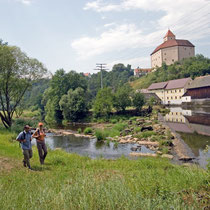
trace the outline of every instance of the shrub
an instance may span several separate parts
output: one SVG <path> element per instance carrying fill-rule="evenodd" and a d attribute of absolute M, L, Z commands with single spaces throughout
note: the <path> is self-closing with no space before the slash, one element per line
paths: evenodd
<path fill-rule="evenodd" d="M 134 130 L 135 133 L 137 133 L 141 131 L 141 127 L 135 127 Z"/>
<path fill-rule="evenodd" d="M 80 128 L 79 127 L 77 131 L 79 134 L 82 133 L 82 129 Z"/>
<path fill-rule="evenodd" d="M 157 134 L 153 131 L 147 131 L 143 132 L 139 134 L 135 135 L 135 137 L 140 139 L 143 138 L 147 138 L 151 136 L 152 136 Z"/>
<path fill-rule="evenodd" d="M 109 121 L 113 124 L 115 124 L 119 121 L 116 119 L 112 119 Z"/>
<path fill-rule="evenodd" d="M 95 133 L 95 135 L 98 141 L 99 140 L 100 141 L 101 140 L 105 140 L 107 136 L 106 136 L 105 132 L 104 132 L 101 130 L 96 130 Z"/>
<path fill-rule="evenodd" d="M 121 131 L 127 127 L 127 124 L 125 123 L 119 123 L 117 124 L 112 128 L 119 131 Z"/>
<path fill-rule="evenodd" d="M 92 128 L 88 127 L 86 129 L 85 127 L 84 134 L 88 135 L 86 134 L 92 134 L 93 132 Z"/>

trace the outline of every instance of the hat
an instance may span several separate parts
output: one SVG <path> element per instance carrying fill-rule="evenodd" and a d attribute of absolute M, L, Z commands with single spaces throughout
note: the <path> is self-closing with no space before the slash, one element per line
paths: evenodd
<path fill-rule="evenodd" d="M 43 126 L 43 123 L 41 122 L 40 121 L 38 125 L 40 126 Z"/>

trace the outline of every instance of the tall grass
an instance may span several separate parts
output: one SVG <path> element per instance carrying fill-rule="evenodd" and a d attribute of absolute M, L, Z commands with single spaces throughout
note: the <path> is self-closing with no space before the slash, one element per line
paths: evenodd
<path fill-rule="evenodd" d="M 61 150 L 49 151 L 46 161 L 46 165 L 42 166 L 39 165 L 37 150 L 33 148 L 34 152 L 34 156 L 30 162 L 35 171 L 31 172 L 21 166 L 22 153 L 16 142 L 11 142 L 15 134 L 1 130 L 0 139 L 0 158 L 5 157 L 11 160 L 9 164 L 13 165 L 13 169 L 0 171 L 0 209 L 100 209 L 200 209 L 207 206 L 207 195 L 209 188 L 209 176 L 207 171 L 194 167 L 187 168 L 182 166 L 172 165 L 168 160 L 160 159 L 148 159 L 129 160 L 123 157 L 117 160 L 108 160 L 100 159 L 92 160 L 87 157 L 81 157 L 75 154 L 68 154 Z"/>

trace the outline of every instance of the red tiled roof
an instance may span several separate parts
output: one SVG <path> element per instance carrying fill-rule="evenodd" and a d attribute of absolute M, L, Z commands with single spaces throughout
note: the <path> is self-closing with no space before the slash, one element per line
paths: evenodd
<path fill-rule="evenodd" d="M 168 31 L 164 37 L 164 38 L 173 36 L 174 38 L 175 36 L 169 29 Z"/>
<path fill-rule="evenodd" d="M 148 87 L 148 90 L 153 90 L 160 89 L 164 89 L 168 83 L 169 82 L 162 82 L 158 83 L 154 83 L 152 84 Z"/>
<path fill-rule="evenodd" d="M 161 49 L 162 49 L 175 46 L 183 46 L 190 47 L 194 47 L 194 45 L 192 43 L 187 40 L 181 40 L 175 39 L 173 40 L 169 40 L 164 42 L 155 49 L 151 54 L 151 55 L 160 50 Z"/>
<path fill-rule="evenodd" d="M 185 87 L 186 83 L 190 80 L 192 79 L 190 78 L 185 78 L 181 79 L 173 80 L 168 81 L 168 83 L 165 89 L 172 89 L 181 88 Z"/>
<path fill-rule="evenodd" d="M 136 74 L 138 72 L 151 72 L 153 70 L 150 68 L 145 69 L 147 68 L 144 69 L 139 68 L 135 69 Z"/>

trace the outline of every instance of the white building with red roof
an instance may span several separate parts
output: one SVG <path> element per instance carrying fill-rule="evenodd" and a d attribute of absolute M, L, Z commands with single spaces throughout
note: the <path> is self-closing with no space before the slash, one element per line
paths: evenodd
<path fill-rule="evenodd" d="M 148 90 L 156 94 L 161 100 L 162 104 L 181 104 L 182 102 L 182 97 L 185 93 L 186 92 L 188 87 L 191 85 L 192 79 L 190 78 L 184 78 L 180 79 L 172 80 L 164 82 L 156 83 L 151 84 L 148 88 Z"/>
<path fill-rule="evenodd" d="M 176 39 L 176 37 L 169 29 L 164 38 L 164 42 L 155 49 L 151 54 L 151 64 L 152 68 L 161 67 L 164 62 L 168 65 L 170 65 L 177 61 L 180 61 L 184 59 L 185 58 L 194 57 L 195 55 L 195 47 L 192 43 L 187 40 Z"/>

